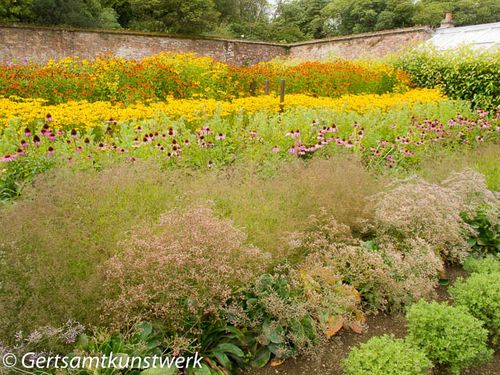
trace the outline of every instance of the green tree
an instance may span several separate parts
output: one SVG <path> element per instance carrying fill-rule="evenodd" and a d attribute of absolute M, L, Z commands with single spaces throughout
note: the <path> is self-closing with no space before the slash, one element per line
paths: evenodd
<path fill-rule="evenodd" d="M 215 0 L 216 8 L 221 14 L 217 28 L 214 35 L 221 34 L 227 37 L 241 37 L 243 34 L 245 39 L 258 39 L 263 40 L 270 38 L 269 30 L 268 5 L 268 0 Z"/>
<path fill-rule="evenodd" d="M 215 4 L 213 0 L 152 0 L 148 1 L 140 0 L 130 0 L 130 4 L 131 10 L 134 16 L 129 25 L 131 28 L 136 29 L 150 31 L 161 31 L 173 33 L 188 34 L 199 34 L 210 31 L 215 26 L 220 14 L 215 8 Z"/>
<path fill-rule="evenodd" d="M 51 25 L 65 25 L 83 27 L 97 27 L 110 28 L 119 27 L 116 17 L 116 13 L 112 8 L 104 7 L 99 0 L 33 0 L 32 4 L 32 8 L 34 15 L 34 21 L 40 24 Z"/>
<path fill-rule="evenodd" d="M 103 4 L 105 7 L 112 8 L 116 13 L 118 23 L 123 27 L 126 28 L 128 27 L 130 22 L 134 17 L 130 2 L 129 0 L 104 0 Z"/>
<path fill-rule="evenodd" d="M 413 20 L 416 24 L 434 26 L 438 27 L 446 12 L 452 12 L 454 20 L 455 26 L 469 25 L 496 22 L 500 21 L 500 2 L 497 0 L 461 0 L 453 1 L 431 0 L 419 0 L 415 5 L 415 14 Z"/>
<path fill-rule="evenodd" d="M 32 4 L 32 0 L 0 0 L 0 22 L 29 22 L 33 20 Z"/>
<path fill-rule="evenodd" d="M 333 0 L 322 10 L 322 14 L 327 18 L 329 27 L 329 33 L 333 35 L 358 33 L 379 30 L 411 26 L 413 25 L 414 3 L 410 0 Z"/>
<path fill-rule="evenodd" d="M 277 33 L 275 39 L 289 42 L 304 39 L 312 39 L 325 37 L 327 34 L 325 26 L 325 18 L 322 14 L 322 9 L 331 1 L 327 0 L 293 0 L 293 1 L 281 3 L 278 7 L 276 16 L 273 22 L 272 27 L 273 33 Z"/>

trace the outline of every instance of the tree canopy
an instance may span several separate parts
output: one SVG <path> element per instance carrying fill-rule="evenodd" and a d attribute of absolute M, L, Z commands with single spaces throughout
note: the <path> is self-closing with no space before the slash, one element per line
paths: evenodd
<path fill-rule="evenodd" d="M 277 0 L 76 0 L 0 0 L 0 23 L 32 23 L 42 25 L 56 25 L 95 28 L 119 28 L 180 34 L 203 35 L 288 42 L 419 25 L 438 26 L 446 12 L 452 12 L 456 26 L 500 21 L 500 1 L 495 0 Z"/>

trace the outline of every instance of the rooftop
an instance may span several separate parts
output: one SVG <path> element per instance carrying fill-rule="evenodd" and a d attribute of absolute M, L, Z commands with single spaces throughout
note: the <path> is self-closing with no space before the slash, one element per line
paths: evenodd
<path fill-rule="evenodd" d="M 432 44 L 438 49 L 443 50 L 450 49 L 458 47 L 462 45 L 468 45 L 474 48 L 483 49 L 491 49 L 500 47 L 500 22 L 484 24 L 470 26 L 438 28 L 428 42 Z"/>

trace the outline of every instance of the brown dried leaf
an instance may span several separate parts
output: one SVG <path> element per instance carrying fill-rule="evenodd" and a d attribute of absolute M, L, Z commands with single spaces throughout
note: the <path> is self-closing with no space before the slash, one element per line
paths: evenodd
<path fill-rule="evenodd" d="M 285 362 L 285 358 L 278 358 L 280 359 L 275 359 L 270 362 L 270 366 L 275 367 L 279 366 Z"/>
<path fill-rule="evenodd" d="M 344 323 L 344 319 L 342 316 L 338 317 L 336 317 L 330 316 L 327 321 L 328 327 L 325 332 L 325 333 L 328 339 L 329 338 L 333 336 L 342 328 Z"/>

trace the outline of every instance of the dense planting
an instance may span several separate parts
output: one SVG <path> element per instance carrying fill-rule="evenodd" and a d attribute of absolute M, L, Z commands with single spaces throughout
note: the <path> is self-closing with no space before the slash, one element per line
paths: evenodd
<path fill-rule="evenodd" d="M 27 98 L 42 98 L 53 104 L 74 100 L 123 102 L 128 103 L 164 100 L 169 97 L 182 98 L 207 98 L 223 100 L 265 93 L 265 80 L 269 80 L 269 92 L 278 93 L 281 80 L 286 80 L 287 92 L 331 97 L 346 94 L 372 93 L 379 94 L 392 91 L 395 87 L 408 84 L 409 80 L 403 72 L 381 64 L 368 64 L 345 61 L 341 60 L 329 63 L 309 62 L 293 66 L 281 63 L 264 63 L 248 67 L 236 67 L 217 62 L 210 58 L 199 58 L 192 54 L 181 54 L 163 53 L 142 60 L 134 61 L 119 58 L 103 57 L 92 60 L 73 58 L 50 62 L 46 65 L 28 64 L 9 64 L 0 66 L 0 96 L 17 96 Z"/>
<path fill-rule="evenodd" d="M 469 150 L 480 144 L 494 142 L 499 133 L 499 117 L 485 112 L 473 113 L 464 106 L 443 100 L 436 91 L 411 91 L 407 93 L 378 96 L 351 96 L 334 99 L 319 99 L 290 95 L 285 113 L 276 115 L 277 100 L 270 97 L 248 98 L 229 103 L 212 102 L 215 113 L 210 117 L 210 109 L 206 108 L 206 117 L 191 117 L 197 101 L 166 104 L 139 109 L 123 108 L 122 113 L 130 118 L 154 117 L 148 120 L 102 120 L 119 112 L 90 104 L 49 108 L 54 111 L 48 116 L 42 115 L 46 107 L 12 102 L 4 110 L 12 115 L 3 130 L 3 141 L 0 147 L 4 169 L 0 177 L 1 198 L 5 199 L 18 194 L 24 182 L 40 172 L 61 164 L 70 164 L 76 168 L 102 167 L 118 160 L 133 162 L 139 159 L 152 159 L 164 166 L 185 166 L 203 168 L 244 163 L 247 159 L 258 163 L 350 153 L 359 155 L 369 167 L 375 169 L 410 168 L 431 152 L 447 148 Z M 21 114 L 18 120 L 15 116 L 16 111 Z M 432 118 L 437 112 L 439 117 Z"/>
<path fill-rule="evenodd" d="M 238 368 L 277 365 L 292 357 L 309 354 L 344 329 L 360 335 L 367 330 L 367 314 L 383 311 L 388 313 L 408 310 L 410 334 L 405 341 L 384 336 L 355 349 L 343 363 L 347 374 L 426 374 L 433 365 L 444 364 L 455 372 L 488 359 L 487 339 L 498 336 L 494 297 L 498 265 L 499 202 L 495 191 L 500 185 L 497 164 L 500 115 L 496 110 L 471 109 L 470 102 L 449 100 L 438 88 L 409 89 L 405 74 L 383 65 L 353 62 L 287 64 L 281 61 L 249 67 L 233 67 L 188 55 L 163 54 L 139 62 L 103 57 L 92 61 L 69 59 L 40 66 L 34 64 L 3 66 L 0 72 L 0 106 L 0 317 L 0 354 L 33 352 L 177 356 L 198 353 L 204 357 L 202 369 L 182 368 L 187 375 L 235 373 Z M 454 285 L 452 294 L 459 308 L 419 301 L 432 298 L 448 264 L 463 264 L 474 275 Z M 280 79 L 286 79 L 287 92 L 283 103 L 276 92 Z M 271 94 L 262 95 L 269 79 Z"/>
<path fill-rule="evenodd" d="M 425 49 L 418 49 L 401 56 L 395 65 L 408 73 L 416 84 L 423 87 L 440 87 L 446 95 L 454 99 L 463 99 L 471 101 L 473 106 L 484 108 L 497 108 L 500 104 L 500 53 L 496 51 L 479 51 L 464 49 L 458 52 L 454 51 L 441 52 Z"/>

